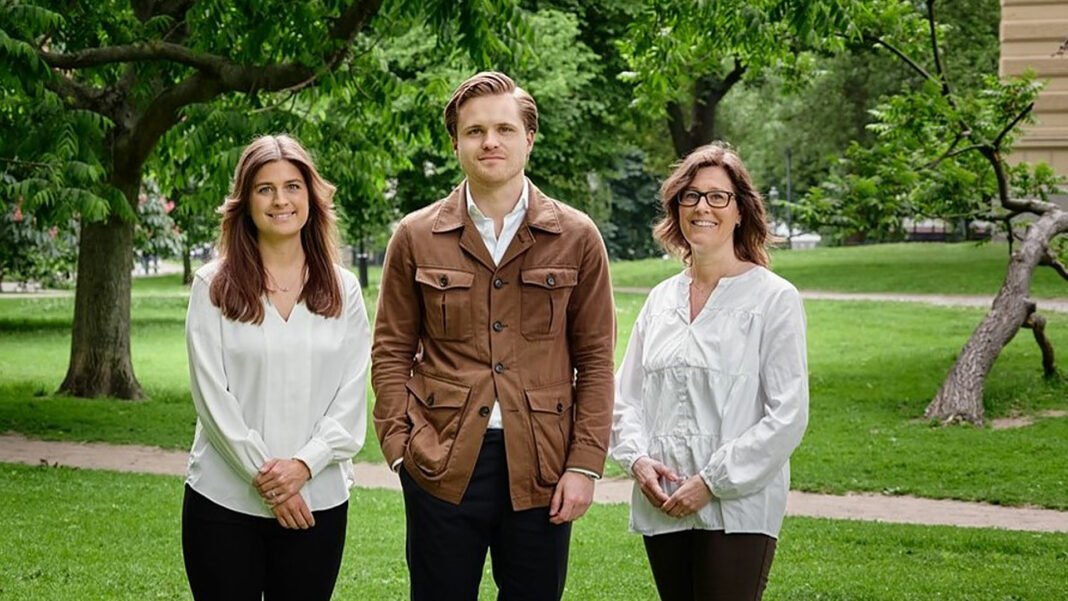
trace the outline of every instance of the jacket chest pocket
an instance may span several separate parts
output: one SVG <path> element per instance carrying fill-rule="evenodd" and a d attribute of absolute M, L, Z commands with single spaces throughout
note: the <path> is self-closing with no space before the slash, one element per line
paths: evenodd
<path fill-rule="evenodd" d="M 569 298 L 577 283 L 578 269 L 563 267 L 538 267 L 521 270 L 521 332 L 524 337 L 533 340 L 552 338 L 559 335 L 564 329 Z"/>
<path fill-rule="evenodd" d="M 453 269 L 417 267 L 415 277 L 416 281 L 420 286 L 424 302 L 424 323 L 429 334 L 434 340 L 453 341 L 461 341 L 469 339 L 472 335 L 472 303 L 470 297 L 470 290 L 474 280 L 473 273 Z"/>

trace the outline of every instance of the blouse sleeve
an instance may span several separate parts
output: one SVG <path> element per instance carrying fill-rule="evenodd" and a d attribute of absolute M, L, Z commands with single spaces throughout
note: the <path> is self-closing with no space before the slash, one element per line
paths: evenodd
<path fill-rule="evenodd" d="M 615 402 L 613 414 L 613 425 L 610 448 L 610 457 L 629 474 L 632 474 L 632 465 L 641 457 L 647 455 L 648 442 L 645 434 L 642 393 L 644 375 L 643 366 L 644 315 L 648 304 L 648 299 L 635 322 L 622 363 L 615 377 Z"/>
<path fill-rule="evenodd" d="M 752 494 L 765 487 L 786 462 L 801 440 L 807 424 L 809 400 L 804 312 L 800 294 L 791 287 L 770 304 L 760 342 L 760 386 L 764 403 L 764 417 L 740 436 L 724 444 L 715 451 L 701 475 L 715 497 L 730 499 Z"/>
<path fill-rule="evenodd" d="M 212 446 L 245 481 L 251 482 L 261 466 L 269 459 L 270 454 L 260 432 L 248 427 L 243 418 L 238 401 L 230 392 L 223 357 L 221 330 L 222 313 L 210 302 L 209 285 L 199 274 L 193 281 L 186 322 L 186 332 L 191 394 L 200 424 Z"/>
<path fill-rule="evenodd" d="M 341 381 L 323 416 L 318 419 L 313 428 L 311 437 L 294 456 L 307 465 L 313 477 L 330 464 L 350 459 L 361 449 L 365 441 L 367 423 L 366 404 L 366 385 L 370 354 L 370 337 L 369 324 L 359 283 L 355 278 L 345 278 L 351 280 L 346 287 L 344 326 L 346 330 L 343 346 L 344 352 L 348 353 Z"/>

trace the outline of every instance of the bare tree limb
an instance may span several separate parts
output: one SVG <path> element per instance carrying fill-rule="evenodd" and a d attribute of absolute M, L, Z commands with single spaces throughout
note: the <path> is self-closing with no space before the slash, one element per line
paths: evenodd
<path fill-rule="evenodd" d="M 1068 281 L 1068 267 L 1047 247 L 1045 255 L 1040 259 L 1039 264 L 1051 267 L 1064 279 Z"/>
<path fill-rule="evenodd" d="M 1041 352 L 1042 358 L 1042 363 L 1044 376 L 1048 378 L 1056 376 L 1057 372 L 1055 366 L 1055 353 L 1052 343 L 1045 332 L 1046 319 L 1035 312 L 1033 303 L 1031 307 L 1032 312 L 1028 316 L 1021 326 L 1032 330 L 1036 342 Z"/>

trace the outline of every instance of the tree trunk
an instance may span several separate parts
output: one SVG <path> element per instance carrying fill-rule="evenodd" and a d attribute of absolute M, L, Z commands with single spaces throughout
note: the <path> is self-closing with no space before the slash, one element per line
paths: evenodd
<path fill-rule="evenodd" d="M 183 285 L 190 286 L 192 282 L 191 253 L 191 248 L 188 244 L 184 244 L 182 252 L 183 264 L 183 280 L 182 278 Z"/>
<path fill-rule="evenodd" d="M 130 348 L 130 306 L 131 272 L 133 264 L 133 225 L 114 214 L 105 222 L 83 223 L 80 239 L 70 362 L 66 377 L 59 389 L 61 393 L 90 398 L 104 395 L 125 399 L 141 399 L 143 394 L 132 367 Z M 134 184 L 133 193 L 135 201 L 138 184 Z"/>
<path fill-rule="evenodd" d="M 1034 310 L 1034 303 L 1028 299 L 1029 287 L 1034 269 L 1045 255 L 1051 238 L 1068 226 L 1068 213 L 1055 209 L 1044 214 L 1029 227 L 1018 250 L 1012 255 L 1004 282 L 988 313 L 968 340 L 937 394 L 925 411 L 925 417 L 952 423 L 962 421 L 982 425 L 984 418 L 982 397 L 984 381 L 1000 352 L 1015 335 Z"/>

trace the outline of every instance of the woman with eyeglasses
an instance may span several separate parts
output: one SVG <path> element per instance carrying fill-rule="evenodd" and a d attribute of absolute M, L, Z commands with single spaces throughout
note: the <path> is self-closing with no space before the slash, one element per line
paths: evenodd
<path fill-rule="evenodd" d="M 697 148 L 677 165 L 660 189 L 664 218 L 654 227 L 654 235 L 664 248 L 681 258 L 685 269 L 652 289 L 633 328 L 625 357 L 616 377 L 616 403 L 610 454 L 635 479 L 630 528 L 642 536 L 661 600 L 759 599 L 763 595 L 785 511 L 789 484 L 789 457 L 801 440 L 807 422 L 808 388 L 804 313 L 799 293 L 790 283 L 768 270 L 768 235 L 763 204 L 739 155 L 727 146 L 717 143 Z"/>

